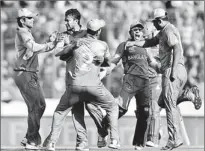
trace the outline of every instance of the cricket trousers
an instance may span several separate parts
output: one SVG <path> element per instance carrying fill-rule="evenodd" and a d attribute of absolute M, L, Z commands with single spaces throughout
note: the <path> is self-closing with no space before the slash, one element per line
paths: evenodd
<path fill-rule="evenodd" d="M 159 144 L 159 132 L 160 128 L 161 120 L 160 114 L 161 108 L 158 104 L 158 100 L 161 92 L 161 78 L 160 76 L 156 76 L 158 77 L 150 78 L 151 95 L 150 110 L 150 123 L 148 129 L 147 137 L 147 141 L 150 141 L 154 143 L 155 144 Z"/>
<path fill-rule="evenodd" d="M 146 140 L 147 131 L 150 119 L 149 120 L 150 103 L 151 91 L 150 86 L 149 79 L 142 78 L 138 76 L 129 74 L 126 74 L 123 79 L 123 85 L 120 94 L 119 98 L 119 103 L 120 109 L 122 109 L 124 110 L 118 114 L 121 114 L 119 118 L 123 116 L 127 111 L 128 109 L 128 107 L 132 98 L 135 97 L 138 110 L 138 117 L 135 130 L 133 141 L 133 145 L 144 145 L 144 141 Z"/>
<path fill-rule="evenodd" d="M 41 89 L 37 74 L 36 72 L 16 71 L 15 70 L 14 80 L 21 93 L 28 108 L 28 116 L 27 120 L 28 126 L 26 136 L 27 141 L 30 142 L 34 143 L 37 145 L 41 144 L 41 137 L 39 133 L 40 125 L 40 120 L 45 110 L 46 105 L 44 97 L 42 87 Z"/>
<path fill-rule="evenodd" d="M 107 112 L 107 116 L 109 125 L 110 133 L 110 140 L 115 139 L 119 141 L 118 120 L 118 114 L 119 112 L 118 105 L 114 98 L 111 94 L 104 86 L 101 82 L 98 86 L 67 86 L 66 90 L 61 99 L 54 113 L 52 123 L 51 131 L 48 137 L 46 138 L 45 143 L 47 143 L 51 142 L 56 143 L 58 139 L 64 122 L 67 114 L 70 112 L 73 106 L 82 101 L 88 101 L 92 103 L 97 106 L 99 106 Z M 84 135 L 84 133 L 81 134 Z"/>
<path fill-rule="evenodd" d="M 178 65 L 175 72 L 176 72 L 176 78 L 172 83 L 170 80 L 171 68 L 166 69 L 163 74 L 162 77 L 162 92 L 160 96 L 159 102 L 158 102 L 161 107 L 161 104 L 165 104 L 166 115 L 167 119 L 168 133 L 169 137 L 168 138 L 168 143 L 175 144 L 179 144 L 181 141 L 181 136 L 179 130 L 180 130 L 179 126 L 180 116 L 179 110 L 177 108 L 177 101 L 180 95 L 182 94 L 183 88 L 187 80 L 187 72 L 184 66 L 185 65 L 178 64 Z"/>
<path fill-rule="evenodd" d="M 94 121 L 97 127 L 98 134 L 103 137 L 107 136 L 108 134 L 108 124 L 107 118 L 105 118 L 102 112 L 102 109 L 100 109 L 100 106 L 98 106 L 92 103 L 92 102 L 87 101 L 85 102 L 80 102 L 76 104 L 72 107 L 72 118 L 77 135 L 76 138 L 76 145 L 80 144 L 80 143 L 84 142 L 88 143 L 88 139 L 86 127 L 84 119 L 84 108 L 86 108 L 86 109 Z"/>

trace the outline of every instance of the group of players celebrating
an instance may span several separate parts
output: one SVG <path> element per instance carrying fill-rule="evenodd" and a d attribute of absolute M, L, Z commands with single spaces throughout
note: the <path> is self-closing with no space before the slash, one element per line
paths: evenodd
<path fill-rule="evenodd" d="M 44 52 L 55 50 L 55 56 L 61 60 L 66 62 L 66 89 L 60 100 L 54 112 L 52 120 L 51 130 L 48 136 L 42 144 L 45 149 L 54 151 L 65 120 L 68 113 L 72 110 L 72 119 L 77 133 L 76 146 L 76 150 L 85 151 L 89 151 L 88 139 L 84 117 L 84 107 L 93 119 L 96 125 L 98 133 L 98 138 L 97 145 L 99 148 L 107 146 L 108 138 L 110 139 L 108 147 L 114 149 L 120 149 L 120 144 L 118 119 L 122 117 L 127 112 L 131 99 L 135 97 L 137 106 L 136 113 L 137 122 L 133 140 L 133 144 L 136 150 L 142 150 L 145 146 L 154 147 L 158 147 L 160 136 L 160 112 L 163 107 L 166 111 L 168 131 L 168 140 L 166 146 L 161 148 L 161 150 L 171 150 L 180 146 L 183 144 L 179 131 L 179 125 L 180 113 L 177 105 L 184 101 L 191 101 L 198 110 L 201 106 L 201 100 L 198 87 L 196 86 L 182 90 L 187 80 L 187 73 L 184 64 L 183 50 L 179 33 L 176 27 L 168 21 L 167 12 L 160 8 L 154 10 L 154 18 L 148 21 L 143 24 L 137 21 L 133 22 L 130 26 L 129 32 L 130 38 L 119 44 L 114 55 L 110 55 L 109 48 L 107 43 L 98 39 L 102 29 L 105 25 L 105 21 L 98 19 L 92 19 L 88 21 L 86 30 L 83 30 L 80 23 L 81 15 L 77 9 L 70 9 L 65 12 L 65 24 L 67 31 L 62 33 L 54 32 L 45 44 L 40 44 L 36 43 L 31 33 L 34 19 L 36 15 L 26 8 L 18 10 L 17 21 L 18 25 L 15 42 L 17 54 L 17 58 L 14 69 L 15 73 L 14 79 L 25 101 L 28 108 L 28 127 L 25 139 L 20 143 L 28 149 L 39 149 L 42 142 L 39 132 L 40 122 L 46 106 L 44 96 L 38 80 L 38 54 Z M 112 94 L 107 90 L 101 81 L 104 77 L 112 73 L 112 71 L 121 60 L 124 68 L 123 84 L 118 98 L 114 98 Z M 158 74 L 162 74 L 161 83 L 161 94 L 158 98 L 156 94 L 156 88 L 159 84 L 158 79 Z M 157 60 L 152 51 L 159 49 L 159 55 Z M 156 30 L 160 31 L 156 34 Z"/>

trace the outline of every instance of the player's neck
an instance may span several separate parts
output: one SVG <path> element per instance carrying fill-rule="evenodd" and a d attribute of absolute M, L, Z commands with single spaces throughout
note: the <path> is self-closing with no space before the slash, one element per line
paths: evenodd
<path fill-rule="evenodd" d="M 94 38 L 92 39 L 97 39 L 99 38 L 95 35 L 92 35 L 87 33 L 87 37 Z"/>

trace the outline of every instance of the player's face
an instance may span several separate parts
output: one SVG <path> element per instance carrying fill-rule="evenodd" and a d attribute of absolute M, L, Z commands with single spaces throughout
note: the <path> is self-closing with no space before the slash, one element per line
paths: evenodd
<path fill-rule="evenodd" d="M 23 22 L 23 26 L 24 25 L 29 28 L 31 28 L 29 29 L 33 28 L 34 22 L 34 18 L 32 17 L 25 17 Z"/>
<path fill-rule="evenodd" d="M 131 30 L 131 35 L 134 40 L 140 40 L 142 38 L 143 34 L 142 30 L 144 29 L 140 27 L 136 27 L 132 29 Z"/>
<path fill-rule="evenodd" d="M 68 31 L 73 30 L 77 24 L 78 24 L 77 19 L 76 19 L 71 15 L 67 15 L 65 18 L 65 25 Z"/>
<path fill-rule="evenodd" d="M 161 23 L 161 21 L 157 19 L 158 20 L 154 20 L 153 23 L 153 24 L 157 30 L 161 30 L 160 21 Z"/>

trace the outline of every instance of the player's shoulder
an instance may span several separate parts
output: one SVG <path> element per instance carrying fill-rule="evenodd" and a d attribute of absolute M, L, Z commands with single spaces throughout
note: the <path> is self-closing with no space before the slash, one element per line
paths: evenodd
<path fill-rule="evenodd" d="M 83 30 L 80 30 L 76 36 L 77 38 L 81 38 L 86 36 L 87 34 L 87 30 L 81 29 Z"/>
<path fill-rule="evenodd" d="M 164 32 L 166 32 L 168 34 L 173 32 L 177 32 L 178 30 L 173 24 L 169 23 L 165 29 Z"/>
<path fill-rule="evenodd" d="M 108 46 L 107 42 L 101 40 L 97 40 L 93 43 L 96 44 L 101 45 L 105 47 L 109 47 Z"/>
<path fill-rule="evenodd" d="M 118 47 L 116 48 L 121 49 L 119 48 L 124 49 L 127 41 L 123 41 L 125 42 L 121 42 L 118 46 Z"/>

